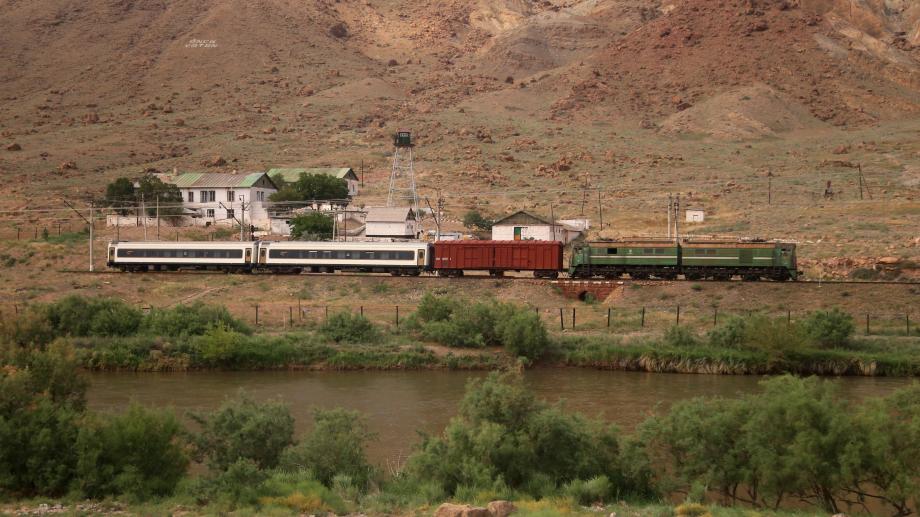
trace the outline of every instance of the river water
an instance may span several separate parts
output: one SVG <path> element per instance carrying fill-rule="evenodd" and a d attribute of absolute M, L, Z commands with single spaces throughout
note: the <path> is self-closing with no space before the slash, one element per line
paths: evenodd
<path fill-rule="evenodd" d="M 419 440 L 418 431 L 437 435 L 456 412 L 467 382 L 475 382 L 485 376 L 484 372 L 431 371 L 392 372 L 382 371 L 342 372 L 299 372 L 99 373 L 90 375 L 89 406 L 97 410 L 120 410 L 133 401 L 147 406 L 170 407 L 183 417 L 190 411 L 210 411 L 241 388 L 258 400 L 277 398 L 288 404 L 297 422 L 298 433 L 309 429 L 312 408 L 343 407 L 365 413 L 371 428 L 379 437 L 369 448 L 370 458 L 380 465 L 404 459 Z M 758 390 L 758 376 L 663 374 L 581 369 L 538 369 L 526 372 L 525 380 L 539 397 L 553 402 L 563 400 L 566 409 L 613 422 L 628 431 L 653 412 L 663 410 L 676 401 L 697 396 L 733 396 Z M 838 380 L 842 395 L 855 400 L 887 394 L 912 382 L 909 378 L 846 377 Z"/>

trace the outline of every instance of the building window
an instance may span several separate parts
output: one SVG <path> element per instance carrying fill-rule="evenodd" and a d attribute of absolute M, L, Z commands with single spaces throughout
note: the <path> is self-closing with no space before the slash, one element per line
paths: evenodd
<path fill-rule="evenodd" d="M 193 191 L 189 191 L 187 197 L 188 202 L 190 203 L 194 202 L 194 193 Z"/>
<path fill-rule="evenodd" d="M 230 219 L 235 217 L 235 213 L 234 209 L 228 209 L 226 210 L 227 218 Z"/>
<path fill-rule="evenodd" d="M 215 202 L 216 198 L 215 191 L 209 191 L 202 190 L 200 193 L 200 202 L 204 203 L 211 202 Z"/>
<path fill-rule="evenodd" d="M 265 192 L 263 191 L 257 191 L 256 193 L 256 197 L 257 201 L 264 201 L 264 196 Z"/>
<path fill-rule="evenodd" d="M 228 190 L 227 193 L 227 201 L 229 202 L 233 202 L 235 199 L 235 191 L 231 190 Z"/>
<path fill-rule="evenodd" d="M 206 214 L 206 216 L 210 218 L 214 218 L 215 216 L 215 210 L 213 209 L 207 209 Z"/>

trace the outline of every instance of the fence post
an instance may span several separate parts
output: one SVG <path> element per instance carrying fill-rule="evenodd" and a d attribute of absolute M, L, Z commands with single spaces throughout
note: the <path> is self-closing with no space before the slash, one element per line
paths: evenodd
<path fill-rule="evenodd" d="M 299 317 L 299 321 L 303 322 L 303 312 L 302 307 L 301 300 L 302 299 L 298 298 L 298 307 Z"/>
<path fill-rule="evenodd" d="M 607 328 L 609 328 L 611 323 L 611 309 L 612 308 L 608 307 L 607 312 L 607 319 L 606 324 Z"/>
<path fill-rule="evenodd" d="M 292 328 L 293 328 L 293 309 L 290 305 L 289 307 L 289 327 Z"/>
<path fill-rule="evenodd" d="M 259 324 L 259 304 L 255 305 L 255 323 L 257 327 Z"/>
<path fill-rule="evenodd" d="M 571 325 L 572 330 L 574 330 L 576 326 L 576 309 L 574 306 L 572 309 L 572 327 Z"/>
<path fill-rule="evenodd" d="M 360 314 L 363 318 L 364 314 L 363 305 L 359 307 L 360 311 Z"/>
<path fill-rule="evenodd" d="M 789 309 L 787 309 L 787 326 L 790 326 L 791 324 L 791 310 Z"/>
<path fill-rule="evenodd" d="M 679 326 L 680 322 L 680 307 L 679 303 L 676 307 L 676 325 Z"/>
<path fill-rule="evenodd" d="M 713 324 L 714 327 L 717 326 L 718 320 L 718 307 L 714 307 L 714 311 Z"/>
<path fill-rule="evenodd" d="M 21 229 L 20 227 L 16 227 L 17 237 L 17 239 L 15 240 L 19 241 L 20 239 L 20 235 Z"/>
<path fill-rule="evenodd" d="M 564 321 L 563 308 L 559 308 L 560 326 L 560 330 L 564 330 Z"/>
<path fill-rule="evenodd" d="M 397 304 L 395 307 L 395 318 L 396 328 L 398 331 L 399 327 L 399 307 Z"/>
<path fill-rule="evenodd" d="M 38 232 L 37 225 L 34 229 L 34 239 L 32 240 L 37 240 L 38 236 Z"/>
<path fill-rule="evenodd" d="M 328 321 L 328 305 L 324 306 L 324 319 L 327 323 Z"/>
<path fill-rule="evenodd" d="M 906 331 L 906 335 L 910 337 L 910 324 L 909 313 L 905 313 Z"/>
<path fill-rule="evenodd" d="M 866 327 L 865 331 L 866 335 L 869 335 L 870 331 L 870 317 L 869 313 L 866 313 Z"/>
<path fill-rule="evenodd" d="M 641 327 L 644 328 L 646 311 L 646 309 L 643 305 L 641 312 Z"/>

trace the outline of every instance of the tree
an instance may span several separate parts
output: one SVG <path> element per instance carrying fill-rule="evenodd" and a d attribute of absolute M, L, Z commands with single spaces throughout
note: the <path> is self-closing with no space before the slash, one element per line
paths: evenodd
<path fill-rule="evenodd" d="M 136 200 L 143 199 L 146 206 L 146 211 L 149 216 L 156 216 L 157 212 L 157 199 L 159 206 L 159 213 L 160 217 L 175 217 L 182 214 L 182 203 L 183 201 L 180 190 L 175 185 L 163 182 L 155 176 L 151 175 L 145 175 L 138 182 L 138 186 L 136 189 Z"/>
<path fill-rule="evenodd" d="M 275 202 L 292 201 L 337 200 L 348 198 L 348 189 L 346 180 L 323 174 L 312 174 L 302 173 L 296 182 L 283 185 L 279 191 L 270 196 L 270 200 Z"/>
<path fill-rule="evenodd" d="M 260 469 L 270 469 L 277 465 L 282 451 L 293 443 L 294 421 L 287 406 L 278 401 L 258 402 L 241 393 L 238 398 L 226 402 L 218 409 L 207 416 L 193 415 L 193 419 L 202 426 L 202 432 L 194 437 L 198 459 L 206 458 L 209 468 L 215 472 L 224 472 L 240 460 L 251 460 Z"/>
<path fill-rule="evenodd" d="M 134 205 L 137 197 L 133 183 L 129 178 L 121 177 L 112 182 L 107 185 L 104 202 L 105 205 L 116 209 L 120 215 L 125 215 L 128 213 L 130 207 Z"/>
<path fill-rule="evenodd" d="M 367 429 L 367 423 L 358 412 L 338 408 L 330 410 L 314 410 L 314 429 L 303 438 L 298 445 L 288 448 L 281 457 L 281 468 L 288 470 L 310 470 L 317 480 L 331 488 L 334 477 L 342 475 L 348 476 L 354 484 L 362 489 L 366 488 L 371 479 L 373 468 L 368 462 L 364 452 L 367 442 L 376 436 Z"/>
<path fill-rule="evenodd" d="M 485 217 L 477 210 L 471 210 L 466 213 L 463 218 L 463 226 L 469 229 L 475 229 L 483 231 L 491 230 L 494 223 L 494 221 Z"/>
<path fill-rule="evenodd" d="M 331 217 L 325 214 L 318 212 L 308 212 L 294 217 L 289 223 L 291 230 L 291 239 L 328 240 L 332 239 L 333 225 L 333 221 Z"/>

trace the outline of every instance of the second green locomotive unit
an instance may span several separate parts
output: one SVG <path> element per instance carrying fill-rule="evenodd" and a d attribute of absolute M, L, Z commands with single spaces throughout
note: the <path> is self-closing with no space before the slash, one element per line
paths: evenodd
<path fill-rule="evenodd" d="M 739 275 L 743 280 L 754 281 L 763 279 L 779 281 L 794 280 L 798 277 L 795 243 L 783 241 L 770 241 L 759 239 L 684 239 L 678 242 L 673 239 L 640 238 L 609 241 L 591 242 L 574 248 L 568 275 L 573 278 L 618 278 L 627 273 L 631 278 L 644 279 L 650 278 L 675 279 L 680 275 L 689 280 L 713 279 L 718 280 L 728 280 Z"/>

